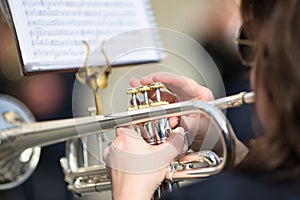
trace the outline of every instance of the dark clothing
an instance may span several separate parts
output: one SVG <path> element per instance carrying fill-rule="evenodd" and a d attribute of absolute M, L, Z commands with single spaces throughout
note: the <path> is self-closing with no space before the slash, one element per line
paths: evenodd
<path fill-rule="evenodd" d="M 268 177 L 263 176 L 256 174 L 247 175 L 240 173 L 226 173 L 222 174 L 215 175 L 205 180 L 200 181 L 194 184 L 183 187 L 171 193 L 165 195 L 161 200 L 180 200 L 178 199 L 187 200 L 193 200 L 197 199 L 210 200 L 255 200 L 259 199 L 264 200 L 293 200 L 300 199 L 300 179 L 296 180 L 285 181 L 277 182 L 268 182 Z"/>
<path fill-rule="evenodd" d="M 226 92 L 226 96 L 237 94 L 243 91 L 250 91 L 249 74 L 250 68 L 242 65 L 239 58 L 236 50 L 230 45 L 226 41 L 223 37 L 219 36 L 216 38 L 210 38 L 202 44 L 205 49 L 209 54 L 215 63 L 219 70 L 222 77 Z M 257 113 L 253 112 L 252 105 L 243 106 L 236 108 L 226 109 L 226 116 L 230 122 L 234 131 L 239 139 L 244 143 L 248 143 L 250 139 L 256 138 L 251 122 Z M 216 98 L 220 98 L 217 95 Z"/>

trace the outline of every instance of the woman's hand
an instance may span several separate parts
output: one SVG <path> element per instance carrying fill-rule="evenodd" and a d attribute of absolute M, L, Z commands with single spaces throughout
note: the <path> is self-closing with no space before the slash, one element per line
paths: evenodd
<path fill-rule="evenodd" d="M 133 78 L 129 81 L 132 87 L 137 87 L 141 85 L 149 85 L 154 82 L 162 82 L 169 91 L 161 91 L 161 99 L 170 102 L 168 103 L 173 103 L 181 101 L 192 100 L 210 101 L 214 100 L 212 92 L 207 88 L 198 84 L 198 83 L 191 79 L 187 77 L 167 72 L 156 72 L 148 75 L 140 79 Z M 200 119 L 200 114 L 193 114 L 188 116 L 174 117 L 170 118 L 170 123 L 171 127 L 181 126 L 189 131 L 191 141 L 201 141 L 199 142 L 193 143 L 192 147 L 200 146 L 206 134 L 209 124 L 209 120 L 205 119 Z M 148 95 L 151 99 L 155 99 L 155 92 L 148 91 Z M 217 138 L 214 139 L 217 141 Z"/>
<path fill-rule="evenodd" d="M 214 100 L 212 92 L 207 88 L 200 85 L 196 82 L 188 77 L 182 76 L 167 72 L 157 72 L 149 74 L 148 76 L 139 79 L 133 78 L 129 81 L 132 87 L 137 87 L 141 85 L 148 85 L 154 82 L 160 82 L 164 84 L 168 90 L 173 93 L 167 92 L 161 92 L 162 99 L 172 103 L 180 101 L 192 100 L 193 99 L 205 101 L 210 101 Z M 149 95 L 151 99 L 155 99 L 154 97 L 155 93 L 153 92 Z"/>
<path fill-rule="evenodd" d="M 168 101 L 169 103 L 173 103 L 181 101 L 192 100 L 199 100 L 208 102 L 214 100 L 214 97 L 211 91 L 207 88 L 198 84 L 198 83 L 188 77 L 182 76 L 167 72 L 154 72 L 140 79 L 133 78 L 129 81 L 132 87 L 137 87 L 141 85 L 148 85 L 154 82 L 159 82 L 163 83 L 170 92 L 161 92 L 161 96 L 162 100 Z M 206 148 L 216 148 L 216 150 L 220 150 L 219 140 L 218 138 L 217 131 L 210 131 L 210 134 L 207 134 L 208 130 L 214 128 L 214 125 L 210 124 L 210 120 L 204 117 L 199 114 L 194 114 L 186 116 L 181 116 L 180 119 L 175 117 L 170 118 L 170 123 L 172 127 L 180 126 L 189 132 L 190 138 L 192 142 L 192 149 L 198 151 L 203 144 L 204 141 Z M 242 143 L 235 137 L 234 139 L 236 143 L 236 158 L 235 163 L 238 164 L 244 157 L 247 154 L 248 150 L 244 144 Z M 148 95 L 151 99 L 155 99 L 155 94 L 152 90 Z"/>
<path fill-rule="evenodd" d="M 145 140 L 131 127 L 117 128 L 117 137 L 105 150 L 103 156 L 108 170 L 111 177 L 113 198 L 119 200 L 126 199 L 149 200 L 155 191 L 164 179 L 170 162 L 173 161 L 176 156 L 181 153 L 184 143 L 184 132 L 183 128 L 176 128 L 173 134 L 168 138 L 166 143 L 159 145 L 151 145 L 145 142 Z"/>

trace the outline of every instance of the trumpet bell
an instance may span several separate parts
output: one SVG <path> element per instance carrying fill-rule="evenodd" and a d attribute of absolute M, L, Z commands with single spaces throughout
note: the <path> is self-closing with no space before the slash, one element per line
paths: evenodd
<path fill-rule="evenodd" d="M 13 142 L 16 136 L 17 135 L 6 135 L 2 134 L 0 140 L 0 145 L 3 145 L 3 142 L 11 142 L 11 145 L 5 150 L 0 151 L 0 190 L 4 190 L 8 189 L 13 188 L 21 184 L 29 178 L 36 168 L 38 164 L 40 156 L 41 150 L 40 146 L 25 149 L 21 150 L 18 150 Z M 0 95 L 0 132 L 9 129 L 13 129 L 19 126 L 24 123 L 34 122 L 35 118 L 28 108 L 15 98 L 5 95 Z"/>

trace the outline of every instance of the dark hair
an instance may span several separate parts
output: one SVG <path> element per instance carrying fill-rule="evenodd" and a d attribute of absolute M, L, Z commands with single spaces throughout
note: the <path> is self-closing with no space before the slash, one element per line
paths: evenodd
<path fill-rule="evenodd" d="M 246 170 L 273 170 L 281 172 L 280 175 L 287 177 L 300 177 L 300 2 L 297 0 L 243 0 L 241 4 L 241 12 L 244 22 L 250 23 L 253 31 L 255 32 L 257 45 L 256 48 L 255 70 L 256 84 L 263 90 L 271 108 L 275 114 L 275 126 L 271 129 L 266 128 L 266 132 L 258 138 L 251 142 L 249 154 L 241 164 L 240 168 Z"/>
<path fill-rule="evenodd" d="M 247 23 L 252 31 L 255 32 L 259 31 L 264 25 L 264 24 L 269 18 L 271 14 L 275 4 L 277 0 L 262 0 L 264 1 L 258 0 L 242 0 L 241 3 L 241 15 L 243 23 Z"/>

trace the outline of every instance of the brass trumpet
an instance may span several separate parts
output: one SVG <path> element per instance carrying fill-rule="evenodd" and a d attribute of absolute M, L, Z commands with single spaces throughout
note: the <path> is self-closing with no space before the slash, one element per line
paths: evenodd
<path fill-rule="evenodd" d="M 209 163 L 210 166 L 203 168 L 188 168 L 192 165 L 189 161 L 183 168 L 184 161 L 174 161 L 170 166 L 170 172 L 165 179 L 171 181 L 197 177 L 205 177 L 219 172 L 234 161 L 234 143 L 232 139 L 234 133 L 224 114 L 219 110 L 221 109 L 239 106 L 245 104 L 250 104 L 254 102 L 254 92 L 244 92 L 239 94 L 219 99 L 208 103 L 196 100 L 160 105 L 152 107 L 145 107 L 142 109 L 131 109 L 125 112 L 118 113 L 104 116 L 93 116 L 42 122 L 35 122 L 33 116 L 30 112 L 22 103 L 15 99 L 4 95 L 0 96 L 0 124 L 0 190 L 3 190 L 15 187 L 24 182 L 33 172 L 37 165 L 39 159 L 41 147 L 56 143 L 63 141 L 73 141 L 67 143 L 67 153 L 66 158 L 61 158 L 61 164 L 66 175 L 65 179 L 69 184 L 69 189 L 75 193 L 81 194 L 86 192 L 106 190 L 110 188 L 110 182 L 106 175 L 105 165 L 88 166 L 88 167 L 77 166 L 75 172 L 69 161 L 73 159 L 74 138 L 75 139 L 95 134 L 100 134 L 109 130 L 114 129 L 119 126 L 134 125 L 151 121 L 165 119 L 171 117 L 203 112 L 210 116 L 216 125 L 221 129 L 222 141 L 224 151 L 222 159 L 218 158 L 210 152 L 208 153 L 193 153 L 194 159 Z M 81 130 L 79 135 L 77 129 Z"/>

